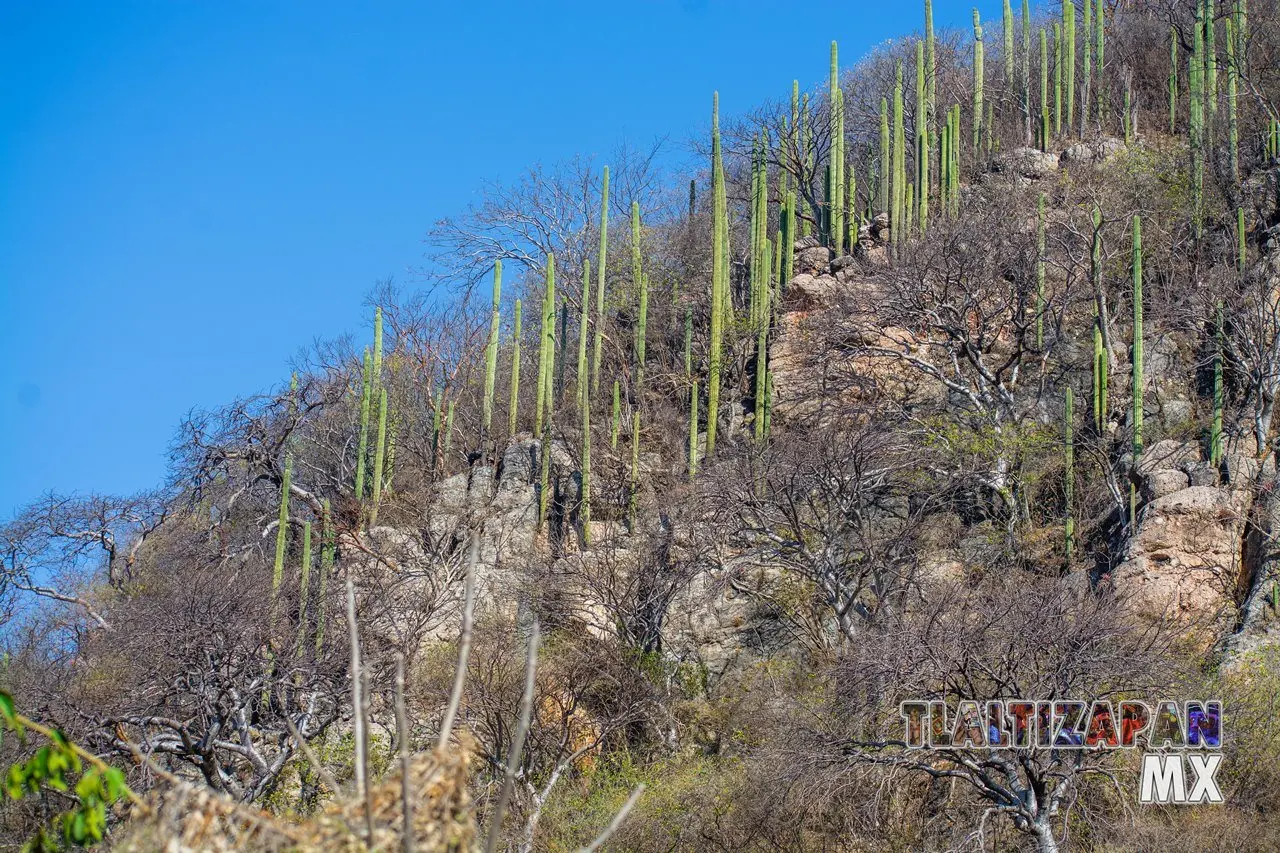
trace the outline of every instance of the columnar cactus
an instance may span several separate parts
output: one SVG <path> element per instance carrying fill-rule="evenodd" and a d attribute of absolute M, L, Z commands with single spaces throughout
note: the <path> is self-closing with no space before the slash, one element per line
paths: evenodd
<path fill-rule="evenodd" d="M 286 451 L 281 483 L 281 489 L 278 513 L 278 523 L 275 547 L 275 558 L 273 566 L 272 592 L 273 600 L 282 583 L 285 557 L 288 542 L 289 522 L 289 508 L 293 463 L 292 452 Z"/>
<path fill-rule="evenodd" d="M 1065 392 L 1064 438 L 1065 444 L 1064 508 L 1064 535 L 1065 561 L 1069 568 L 1072 560 L 1074 548 L 1074 517 L 1073 513 L 1074 491 L 1074 437 L 1073 392 L 1069 385 Z"/>
<path fill-rule="evenodd" d="M 1055 20 L 1053 24 L 1054 46 L 1053 64 L 1054 84 L 1054 137 L 1060 136 L 1062 131 L 1063 109 L 1063 81 L 1064 47 L 1061 22 Z"/>
<path fill-rule="evenodd" d="M 1103 343 L 1102 326 L 1103 319 L 1099 304 L 1099 296 L 1102 292 L 1102 251 L 1101 246 L 1102 218 L 1100 210 L 1095 207 L 1093 214 L 1093 232 L 1091 244 L 1091 281 L 1095 297 L 1094 349 L 1093 364 L 1093 401 L 1095 428 L 1100 435 L 1105 429 L 1108 413 L 1108 383 L 1109 359 Z"/>
<path fill-rule="evenodd" d="M 1022 37 L 1022 64 L 1020 86 L 1024 116 L 1024 124 L 1025 144 L 1032 145 L 1032 120 L 1030 87 L 1031 83 L 1031 17 L 1029 0 L 1022 0 L 1021 15 Z"/>
<path fill-rule="evenodd" d="M 1079 91 L 1079 100 L 1080 112 L 1079 133 L 1081 137 L 1085 136 L 1089 113 L 1089 103 L 1092 80 L 1092 46 L 1091 42 L 1092 24 L 1092 3 L 1088 0 L 1083 3 L 1083 20 L 1082 24 L 1083 36 L 1080 40 L 1083 51 L 1083 60 L 1081 84 Z"/>
<path fill-rule="evenodd" d="M 1106 95 L 1104 82 L 1104 53 L 1105 41 L 1104 0 L 1096 0 L 1093 23 L 1095 31 L 1094 60 L 1096 65 L 1096 105 L 1095 112 L 1098 122 L 1102 121 L 1106 114 Z"/>
<path fill-rule="evenodd" d="M 1143 405 L 1144 387 L 1143 362 L 1142 255 L 1140 216 L 1136 213 L 1133 217 L 1132 280 L 1133 318 L 1132 385 L 1133 406 L 1132 411 L 1133 436 L 1132 451 L 1134 471 L 1138 470 L 1143 449 Z M 1130 526 L 1136 525 L 1137 492 L 1135 484 L 1131 477 L 1130 490 Z"/>
<path fill-rule="evenodd" d="M 591 272 L 591 263 L 589 258 L 584 260 L 580 301 L 578 353 L 576 377 L 576 388 L 579 408 L 589 407 L 591 400 L 588 361 L 588 345 Z"/>
<path fill-rule="evenodd" d="M 1236 24 L 1230 16 L 1224 20 L 1227 64 L 1227 89 L 1226 102 L 1228 129 L 1228 143 L 1227 147 L 1228 169 L 1233 192 L 1240 186 L 1240 175 L 1238 149 L 1239 145 L 1239 135 L 1237 110 L 1238 88 L 1238 71 L 1235 28 Z"/>
<path fill-rule="evenodd" d="M 1065 50 L 1063 55 L 1066 90 L 1065 102 L 1066 124 L 1068 128 L 1074 127 L 1075 73 L 1076 68 L 1075 59 L 1075 46 L 1076 42 L 1075 23 L 1075 9 L 1074 0 L 1063 0 L 1063 28 L 1065 41 L 1064 46 Z"/>
<path fill-rule="evenodd" d="M 937 120 L 936 79 L 937 75 L 936 46 L 931 0 L 925 0 L 925 45 L 927 69 L 928 99 L 928 120 L 936 122 Z"/>
<path fill-rule="evenodd" d="M 893 139 L 892 166 L 893 184 L 892 188 L 891 237 L 895 246 L 900 246 L 905 235 L 907 220 L 905 198 L 905 145 L 903 79 L 903 65 L 900 59 L 896 67 L 893 110 Z"/>
<path fill-rule="evenodd" d="M 927 230 L 930 179 L 929 174 L 929 162 L 930 158 L 926 94 L 926 78 L 924 60 L 924 45 L 920 42 L 916 43 L 916 86 L 915 129 L 916 184 L 919 188 L 917 204 L 917 226 L 922 237 Z M 1012 46 L 1012 33 L 1011 28 L 1006 37 L 1007 46 Z M 1004 4 L 1008 11 L 1008 0 Z M 1007 62 L 1012 63 L 1011 57 Z"/>
<path fill-rule="evenodd" d="M 1042 27 L 1039 32 L 1039 37 L 1041 64 L 1040 97 L 1040 128 L 1039 133 L 1041 150 L 1047 152 L 1049 144 L 1049 113 L 1048 80 L 1049 58 L 1046 29 Z"/>
<path fill-rule="evenodd" d="M 508 435 L 515 435 L 518 417 L 519 389 L 521 358 L 521 343 L 522 305 L 521 300 L 517 299 L 514 304 L 513 313 L 513 335 L 510 392 Z"/>
<path fill-rule="evenodd" d="M 1014 88 L 1016 55 L 1014 44 L 1014 19 L 1010 0 L 1004 0 L 1002 10 L 1003 63 L 1004 69 L 1005 84 L 1011 92 Z"/>
<path fill-rule="evenodd" d="M 382 496 L 384 467 L 386 455 L 387 419 L 387 394 L 385 387 L 380 389 L 379 398 L 377 436 L 372 486 L 372 504 L 370 509 L 369 522 L 370 527 L 375 525 Z"/>
<path fill-rule="evenodd" d="M 890 212 L 891 208 L 890 195 L 890 174 L 892 162 L 888 99 L 882 96 L 880 107 L 880 136 L 879 159 L 879 189 L 877 201 L 877 210 L 884 212 Z"/>
<path fill-rule="evenodd" d="M 637 325 L 635 335 L 636 381 L 636 394 L 642 393 L 645 366 L 647 317 L 648 313 L 648 279 L 642 268 L 641 235 L 641 224 L 638 202 L 632 201 L 632 220 L 633 270 L 638 272 L 638 281 L 634 284 L 638 289 Z"/>
<path fill-rule="evenodd" d="M 712 284 L 711 289 L 710 345 L 708 387 L 707 438 L 706 452 L 708 456 L 714 454 L 722 367 L 722 346 L 724 311 L 728 284 L 727 229 L 727 202 L 718 123 L 718 92 L 713 97 L 712 154 L 713 208 Z"/>
<path fill-rule="evenodd" d="M 545 286 L 541 317 L 541 321 L 537 393 L 535 404 L 534 433 L 540 435 L 544 422 L 544 412 L 550 409 L 551 405 L 556 337 L 555 327 L 557 318 L 555 288 L 555 273 L 554 256 L 549 254 L 545 269 Z"/>
<path fill-rule="evenodd" d="M 786 204 L 782 217 L 782 247 L 780 289 L 785 289 L 792 279 L 794 272 L 794 246 L 796 238 L 796 209 L 797 199 L 794 190 L 789 190 L 786 196 Z"/>
<path fill-rule="evenodd" d="M 1244 274 L 1247 261 L 1247 237 L 1245 227 L 1245 215 L 1243 207 L 1237 207 L 1236 216 L 1237 258 L 1238 271 L 1242 275 Z"/>
<path fill-rule="evenodd" d="M 354 490 L 357 503 L 362 502 L 364 498 L 371 406 L 371 401 L 373 390 L 373 376 L 372 355 L 367 347 L 364 352 L 361 391 L 360 421 Z"/>
<path fill-rule="evenodd" d="M 603 170 L 600 218 L 600 241 L 597 273 L 598 277 L 596 295 L 594 321 L 594 336 L 592 358 L 591 394 L 594 395 L 598 389 L 601 366 L 605 300 L 609 198 L 609 169 L 606 165 Z"/>
<path fill-rule="evenodd" d="M 843 172 L 845 151 L 844 139 L 843 100 L 839 77 L 838 54 L 837 43 L 832 40 L 830 50 L 829 97 L 831 116 L 831 147 L 830 151 L 831 177 L 831 193 L 828 198 L 829 202 L 829 211 L 830 239 L 834 241 L 836 256 L 843 254 L 842 237 L 844 230 L 844 204 L 843 200 L 844 180 Z"/>
<path fill-rule="evenodd" d="M 481 441 L 482 445 L 488 440 L 491 430 L 494 394 L 496 383 L 497 361 L 500 326 L 500 311 L 502 264 L 501 260 L 496 260 L 494 267 L 490 328 L 486 346 L 485 361 L 484 395 L 482 413 L 482 428 Z"/>
<path fill-rule="evenodd" d="M 1203 37 L 1204 27 L 1201 18 L 1203 7 L 1197 3 L 1195 25 L 1193 35 L 1193 51 L 1189 61 L 1190 117 L 1189 139 L 1192 179 L 1192 224 L 1194 237 L 1198 240 L 1202 233 L 1204 161 L 1205 154 L 1204 103 L 1204 41 Z"/>
<path fill-rule="evenodd" d="M 770 304 L 771 284 L 766 273 L 761 278 L 758 287 L 759 291 L 754 300 L 758 302 L 756 319 L 757 338 L 755 388 L 755 438 L 759 442 L 764 440 L 764 411 L 767 404 L 765 396 L 766 387 L 765 376 L 767 370 L 768 356 L 767 351 L 771 309 Z M 770 266 L 770 244 L 766 241 L 764 248 L 764 267 L 766 271 Z"/>
<path fill-rule="evenodd" d="M 581 478 L 579 517 L 582 532 L 581 539 L 583 547 L 589 547 L 591 543 L 591 496 L 590 491 L 591 441 L 590 405 L 582 405 L 581 409 L 582 423 L 582 442 L 580 480 Z"/>
<path fill-rule="evenodd" d="M 1217 114 L 1217 65 L 1216 42 L 1216 13 L 1214 0 L 1203 0 L 1204 4 L 1203 22 L 1204 26 L 1204 64 L 1205 70 L 1204 93 L 1209 127 L 1212 128 Z"/>
<path fill-rule="evenodd" d="M 984 114 L 983 106 L 984 86 L 984 55 L 983 32 L 978 11 L 975 7 L 972 12 L 974 37 L 973 63 L 973 147 L 975 154 L 979 153 L 980 147 L 980 139 Z"/>
<path fill-rule="evenodd" d="M 1178 36 L 1176 28 L 1170 27 L 1170 68 L 1168 80 L 1169 130 L 1171 134 L 1176 132 L 1178 89 Z"/>

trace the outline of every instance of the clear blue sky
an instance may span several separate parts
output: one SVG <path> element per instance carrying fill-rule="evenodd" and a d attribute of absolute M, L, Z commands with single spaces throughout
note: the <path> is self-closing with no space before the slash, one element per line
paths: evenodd
<path fill-rule="evenodd" d="M 727 115 L 788 92 L 793 77 L 808 86 L 825 78 L 829 40 L 840 40 L 842 63 L 851 63 L 876 42 L 920 29 L 922 4 L 711 2 L 704 0 L 633 2 L 261 2 L 1 0 L 0 5 L 0 470 L 0 520 L 46 490 L 127 492 L 155 485 L 165 476 L 165 452 L 184 413 L 269 387 L 285 378 L 290 357 L 314 339 L 362 330 L 362 299 L 374 281 L 421 264 L 422 238 L 432 221 L 463 208 L 483 180 L 513 176 L 524 166 L 669 135 L 677 141 L 706 124 L 713 88 Z M 936 2 L 937 26 L 968 26 L 971 4 Z M 985 0 L 982 17 L 998 20 L 999 4 Z"/>

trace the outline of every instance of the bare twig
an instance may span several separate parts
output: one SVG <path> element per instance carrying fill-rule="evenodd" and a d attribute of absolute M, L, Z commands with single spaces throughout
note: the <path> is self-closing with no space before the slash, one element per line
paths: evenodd
<path fill-rule="evenodd" d="M 438 749 L 443 749 L 449 741 L 454 723 L 461 701 L 468 665 L 472 634 L 475 594 L 475 571 L 478 560 L 479 538 L 479 530 L 472 530 L 465 582 L 464 605 L 458 663 L 449 704 L 441 723 L 438 745 Z"/>
<path fill-rule="evenodd" d="M 593 853 L 619 829 L 645 789 L 644 783 L 639 783 L 609 824 L 591 843 L 582 849 L 581 853 Z"/>
<path fill-rule="evenodd" d="M 354 738 L 355 742 L 355 771 L 357 794 L 364 804 L 366 840 L 371 844 L 373 839 L 372 812 L 368 782 L 367 708 L 364 696 L 358 626 L 356 620 L 355 595 L 352 581 L 348 577 L 346 585 L 347 614 L 349 625 Z"/>
<path fill-rule="evenodd" d="M 285 715 L 284 720 L 291 735 L 322 782 L 332 793 L 338 794 L 340 789 L 336 780 L 323 765 L 318 756 L 296 727 L 291 718 Z"/>
<path fill-rule="evenodd" d="M 412 806 L 410 791 L 410 761 L 411 753 L 405 696 L 405 660 L 402 653 L 397 653 L 396 659 L 395 709 L 402 777 L 402 801 L 404 826 L 403 837 L 403 853 L 413 853 L 414 846 L 412 828 L 413 823 Z"/>
<path fill-rule="evenodd" d="M 531 721 L 540 631 L 538 622 L 534 620 L 529 640 L 524 693 L 521 700 L 519 720 L 513 738 L 505 770 L 503 783 L 491 821 L 485 847 L 486 853 L 493 853 L 501 833 L 501 825 L 514 782 L 515 775 L 521 761 L 524 744 Z"/>

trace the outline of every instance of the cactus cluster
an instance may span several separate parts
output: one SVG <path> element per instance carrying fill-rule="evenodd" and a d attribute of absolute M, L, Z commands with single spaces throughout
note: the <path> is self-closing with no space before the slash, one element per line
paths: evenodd
<path fill-rule="evenodd" d="M 725 316 L 727 312 L 729 295 L 727 199 L 719 129 L 719 101 L 718 92 L 713 95 L 712 151 L 713 215 L 712 270 L 710 309 L 710 346 L 708 388 L 706 455 L 711 456 L 715 449 L 722 367 L 722 351 Z"/>

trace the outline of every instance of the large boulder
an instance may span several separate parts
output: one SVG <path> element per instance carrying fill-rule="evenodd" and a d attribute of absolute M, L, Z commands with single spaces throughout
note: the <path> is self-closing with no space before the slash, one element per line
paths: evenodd
<path fill-rule="evenodd" d="M 1001 156 L 996 160 L 995 167 L 997 171 L 1010 173 L 1027 179 L 1038 180 L 1046 178 L 1056 173 L 1059 168 L 1059 155 L 1052 152 L 1045 152 L 1029 147 L 1019 147 Z"/>

